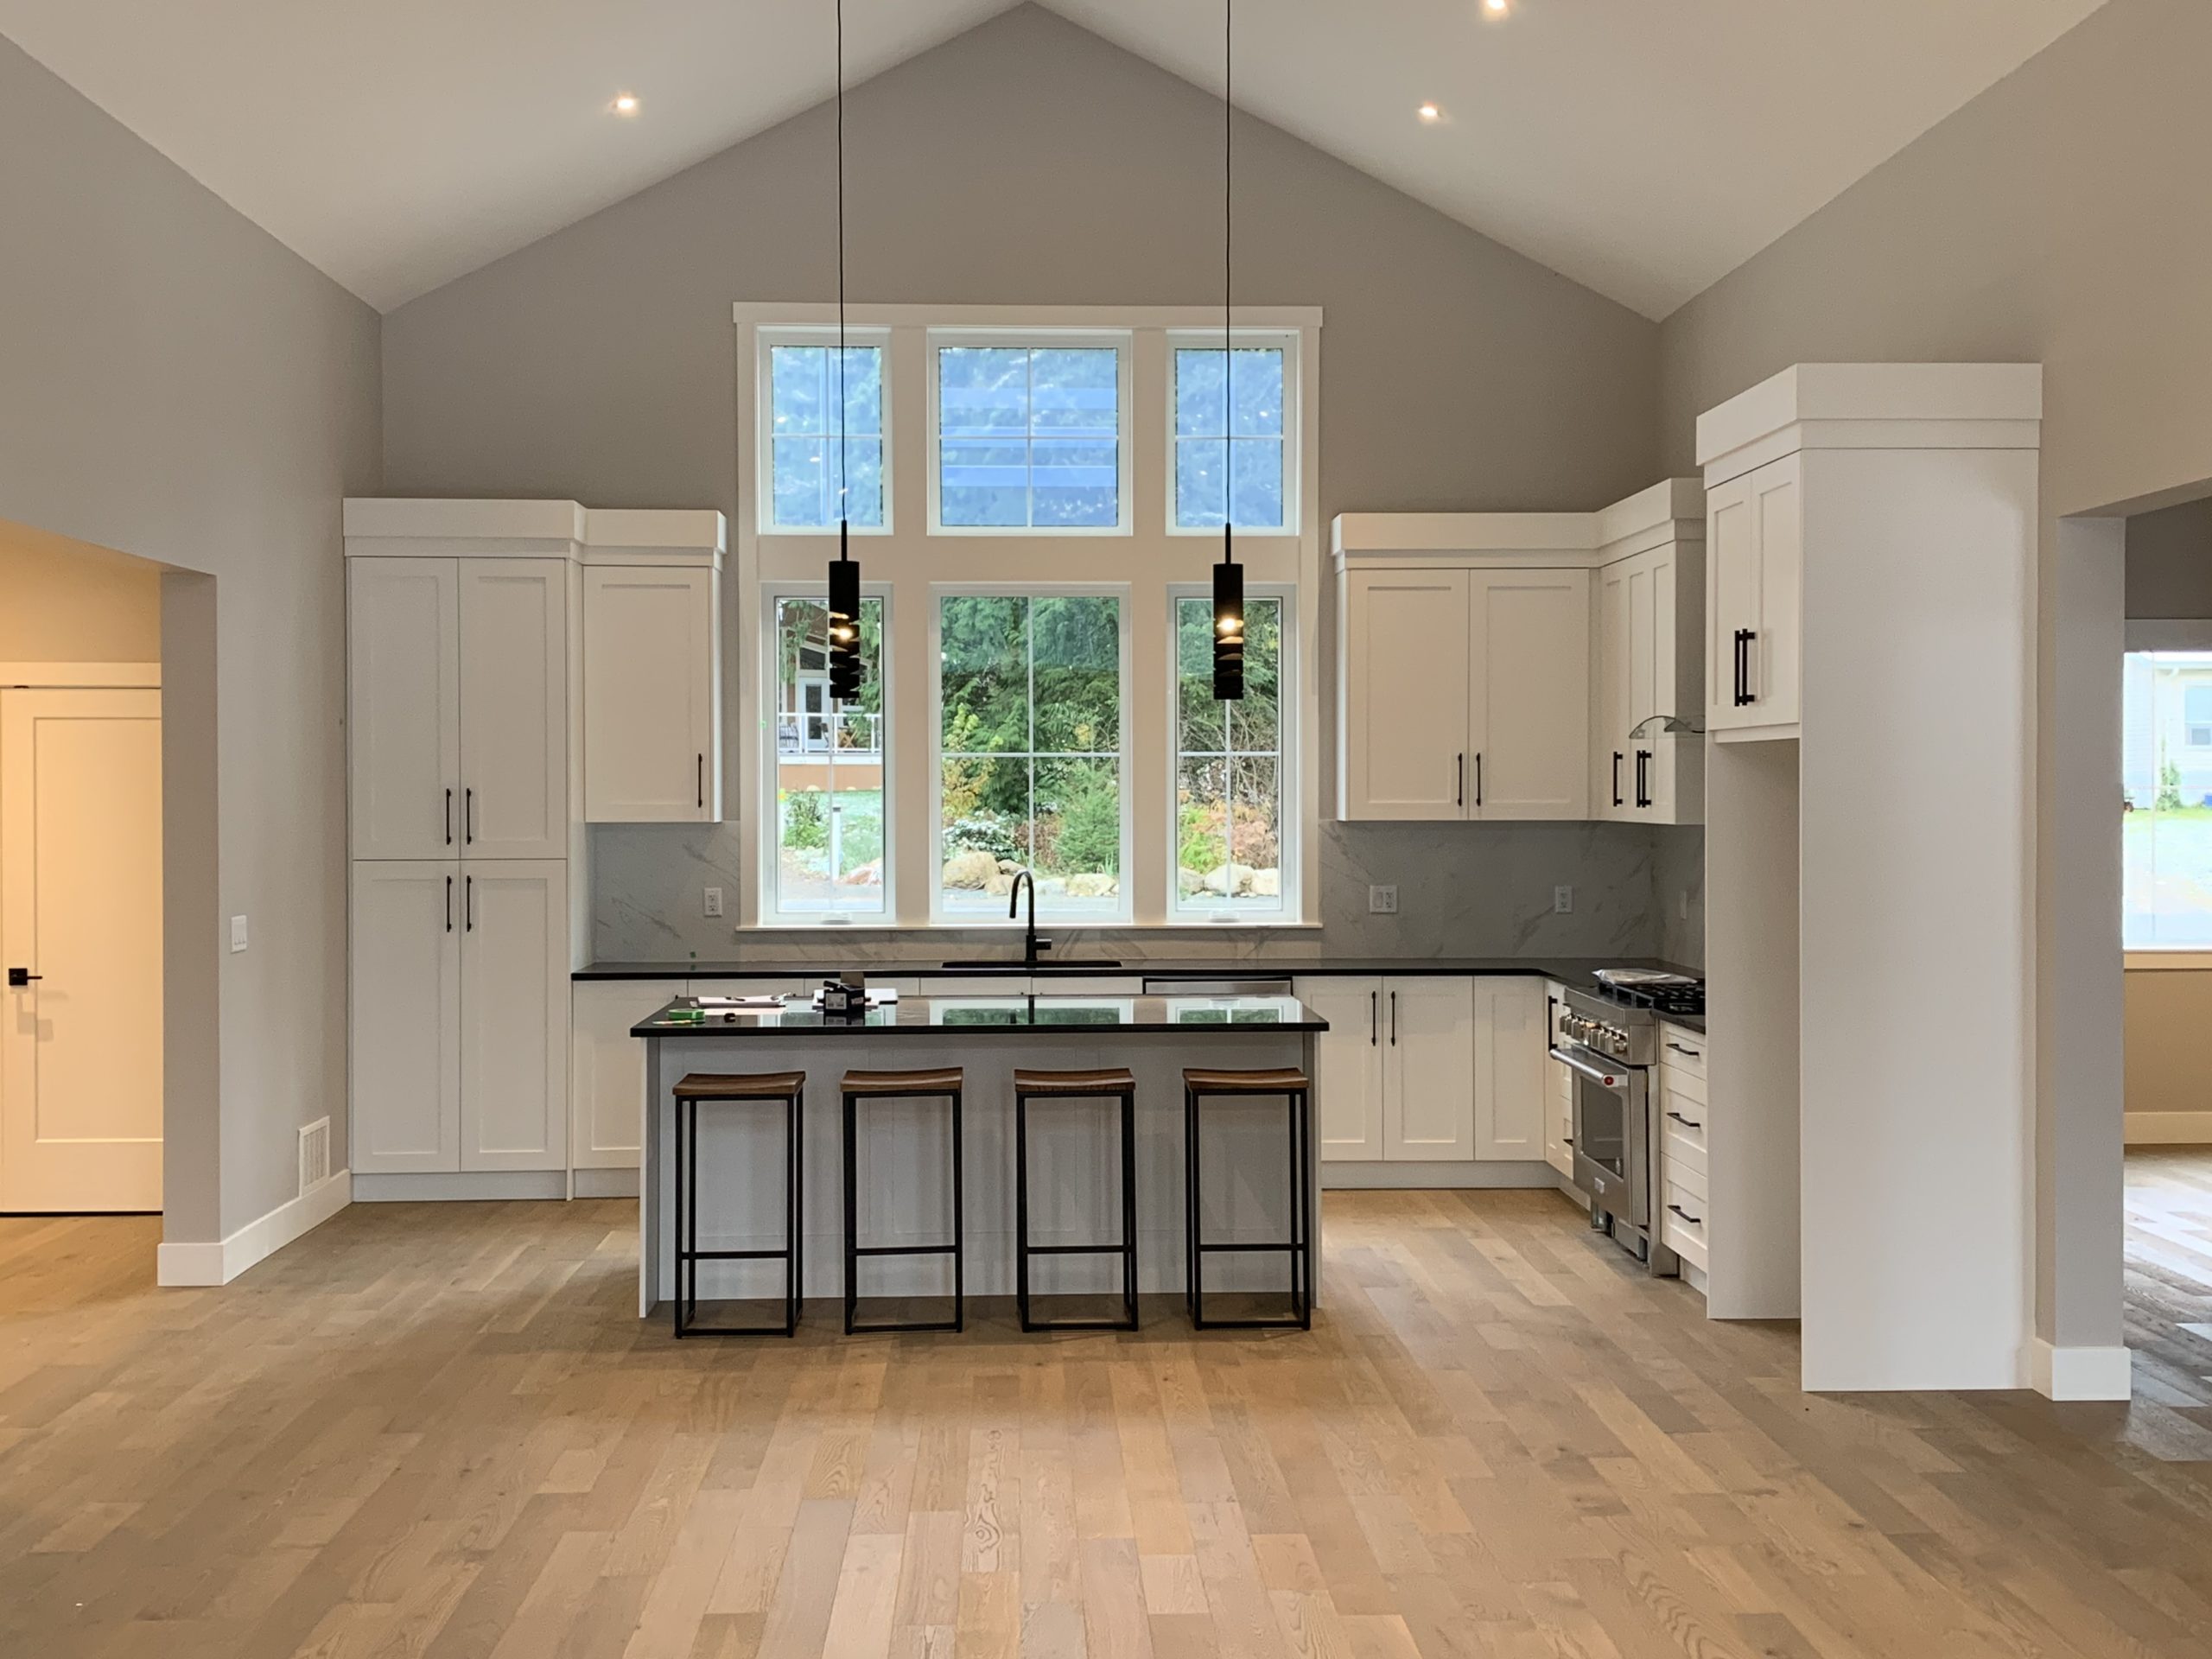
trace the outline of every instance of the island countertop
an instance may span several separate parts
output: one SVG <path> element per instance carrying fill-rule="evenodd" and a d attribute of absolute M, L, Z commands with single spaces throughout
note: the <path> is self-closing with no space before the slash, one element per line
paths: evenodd
<path fill-rule="evenodd" d="M 690 997 L 671 1001 L 632 1028 L 632 1037 L 655 1039 L 768 1037 L 823 1039 L 990 1038 L 1140 1033 L 1255 1035 L 1262 1032 L 1320 1033 L 1329 1029 L 1327 1020 L 1289 995 L 1223 996 L 1036 995 L 1005 997 L 906 995 L 853 1017 L 829 1016 L 796 1000 L 783 1007 L 709 1007 L 702 1020 L 673 1018 L 695 1007 Z"/>

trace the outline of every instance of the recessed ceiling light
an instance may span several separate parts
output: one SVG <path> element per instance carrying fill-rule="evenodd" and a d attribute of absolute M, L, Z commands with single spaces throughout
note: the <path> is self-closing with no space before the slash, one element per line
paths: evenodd
<path fill-rule="evenodd" d="M 1418 107 L 1417 113 L 1420 119 L 1427 123 L 1433 123 L 1440 119 L 1440 111 L 1437 105 L 1433 103 L 1426 103 Z"/>
<path fill-rule="evenodd" d="M 640 107 L 640 101 L 635 94 L 627 92 L 618 94 L 613 100 L 609 107 L 613 113 L 624 117 L 633 116 L 638 113 Z"/>
<path fill-rule="evenodd" d="M 1489 15 L 1494 17 L 1503 16 L 1510 10 L 1510 0 L 1484 0 L 1484 10 Z"/>

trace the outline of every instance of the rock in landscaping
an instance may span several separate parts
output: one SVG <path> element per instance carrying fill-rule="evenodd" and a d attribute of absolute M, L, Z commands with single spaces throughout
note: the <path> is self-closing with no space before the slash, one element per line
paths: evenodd
<path fill-rule="evenodd" d="M 989 882 L 999 874 L 999 861 L 987 852 L 972 850 L 956 854 L 945 861 L 942 874 L 943 885 L 949 889 L 984 890 Z"/>

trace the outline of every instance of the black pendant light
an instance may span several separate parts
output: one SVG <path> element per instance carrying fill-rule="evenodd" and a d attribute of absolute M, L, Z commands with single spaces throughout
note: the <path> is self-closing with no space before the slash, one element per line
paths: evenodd
<path fill-rule="evenodd" d="M 837 353 L 839 544 L 837 557 L 828 565 L 827 596 L 830 695 L 838 702 L 857 698 L 863 677 L 860 622 L 860 567 L 850 556 L 847 499 L 849 487 L 849 455 L 848 437 L 846 294 L 845 273 L 844 125 L 842 63 L 842 0 L 836 0 L 836 92 L 838 334 Z"/>
<path fill-rule="evenodd" d="M 1223 557 L 1213 568 L 1213 692 L 1217 701 L 1239 701 L 1244 696 L 1244 616 L 1243 572 L 1235 559 L 1233 543 L 1233 499 L 1230 488 L 1232 442 L 1227 434 L 1233 402 L 1230 394 L 1234 365 L 1231 319 L 1233 299 L 1233 199 L 1231 167 L 1233 140 L 1233 0 L 1224 0 L 1224 422 L 1223 481 L 1224 505 Z"/>

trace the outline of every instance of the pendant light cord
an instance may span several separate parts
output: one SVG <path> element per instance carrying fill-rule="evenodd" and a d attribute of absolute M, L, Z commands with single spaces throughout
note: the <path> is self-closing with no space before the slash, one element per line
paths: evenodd
<path fill-rule="evenodd" d="M 1233 507 L 1229 465 L 1234 445 L 1226 436 L 1233 423 L 1233 0 L 1224 0 L 1224 562 L 1233 563 Z"/>
<path fill-rule="evenodd" d="M 845 556 L 845 540 L 849 529 L 849 453 L 848 423 L 847 365 L 845 168 L 842 0 L 836 0 L 836 216 L 838 316 L 839 480 L 840 557 Z"/>

